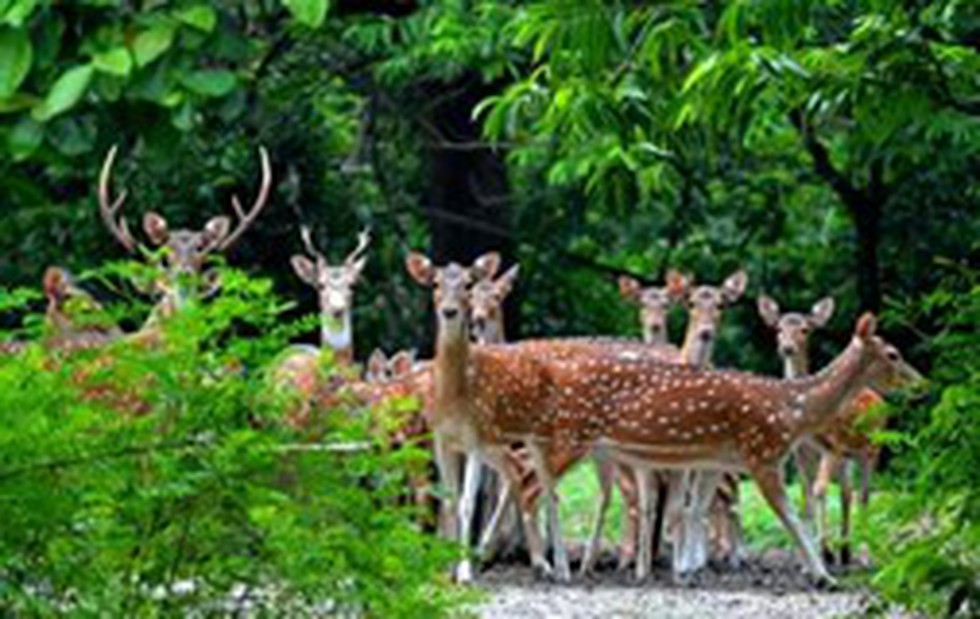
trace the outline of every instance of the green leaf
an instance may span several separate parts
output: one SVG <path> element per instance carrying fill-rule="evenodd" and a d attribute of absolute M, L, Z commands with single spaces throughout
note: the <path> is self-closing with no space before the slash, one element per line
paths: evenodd
<path fill-rule="evenodd" d="M 179 10 L 174 15 L 179 21 L 205 32 L 211 32 L 215 27 L 217 20 L 217 16 L 215 11 L 212 7 L 202 4 Z"/>
<path fill-rule="evenodd" d="M 196 94 L 208 97 L 219 97 L 227 95 L 235 88 L 237 81 L 235 75 L 230 71 L 218 69 L 208 69 L 181 74 L 179 79 L 183 85 Z"/>
<path fill-rule="evenodd" d="M 96 55 L 93 59 L 93 65 L 96 70 L 116 76 L 125 77 L 129 75 L 133 65 L 132 57 L 128 49 L 121 47 Z"/>
<path fill-rule="evenodd" d="M 67 70 L 55 83 L 43 102 L 33 110 L 32 114 L 35 119 L 42 122 L 46 121 L 72 108 L 84 94 L 91 80 L 94 70 L 90 63 Z"/>
<path fill-rule="evenodd" d="M 321 26 L 325 19 L 329 4 L 328 0 L 283 0 L 283 3 L 297 21 L 312 28 L 317 28 Z"/>
<path fill-rule="evenodd" d="M 149 64 L 158 58 L 171 47 L 174 37 L 174 27 L 166 24 L 158 24 L 139 34 L 134 41 L 133 50 L 137 65 L 141 67 Z"/>
<path fill-rule="evenodd" d="M 0 18 L 0 23 L 4 23 L 18 28 L 23 25 L 28 18 L 33 14 L 37 4 L 37 0 L 15 0 L 12 4 Z"/>
<path fill-rule="evenodd" d="M 30 118 L 23 118 L 13 129 L 8 136 L 8 149 L 14 159 L 19 161 L 30 157 L 40 145 L 44 136 L 44 125 Z"/>
<path fill-rule="evenodd" d="M 39 100 L 37 97 L 21 93 L 19 93 L 6 99 L 0 99 L 0 114 L 6 114 L 19 112 L 23 110 L 28 109 L 38 104 Z"/>
<path fill-rule="evenodd" d="M 33 50 L 30 39 L 25 31 L 13 29 L 8 27 L 0 27 L 0 99 L 10 98 L 17 90 L 29 72 L 33 57 Z"/>

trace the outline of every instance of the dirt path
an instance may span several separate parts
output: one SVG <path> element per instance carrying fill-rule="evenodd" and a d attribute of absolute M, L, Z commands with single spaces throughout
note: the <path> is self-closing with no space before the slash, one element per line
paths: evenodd
<path fill-rule="evenodd" d="M 786 618 L 801 619 L 834 617 L 856 614 L 867 606 L 863 596 L 853 593 L 793 593 L 777 594 L 761 591 L 736 592 L 699 589 L 688 590 L 624 587 L 616 585 L 602 585 L 591 587 L 530 587 L 515 585 L 490 587 L 491 599 L 479 608 L 479 616 L 488 619 L 516 619 L 561 618 L 575 619 L 622 618 L 704 619 L 714 617 L 730 619 L 753 619 Z"/>
<path fill-rule="evenodd" d="M 782 618 L 801 619 L 835 617 L 856 615 L 867 609 L 873 598 L 852 584 L 837 591 L 815 591 L 797 565 L 788 553 L 773 552 L 761 557 L 753 557 L 738 571 L 724 566 L 712 566 L 687 585 L 672 585 L 667 565 L 658 565 L 649 585 L 633 586 L 628 577 L 612 569 L 610 563 L 594 578 L 568 586 L 559 586 L 540 582 L 526 566 L 497 567 L 481 575 L 480 584 L 489 594 L 487 600 L 474 610 L 485 619 L 552 619 L 631 618 L 702 619 L 714 617 L 756 619 Z M 895 611 L 884 616 L 897 619 L 909 616 Z M 849 580 L 845 574 L 838 574 L 846 584 Z"/>

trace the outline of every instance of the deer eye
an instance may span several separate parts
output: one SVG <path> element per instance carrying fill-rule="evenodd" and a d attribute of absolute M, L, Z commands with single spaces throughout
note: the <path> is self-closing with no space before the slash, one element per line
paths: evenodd
<path fill-rule="evenodd" d="M 891 349 L 886 352 L 886 358 L 890 361 L 895 362 L 899 361 L 900 357 L 899 353 L 895 349 Z"/>

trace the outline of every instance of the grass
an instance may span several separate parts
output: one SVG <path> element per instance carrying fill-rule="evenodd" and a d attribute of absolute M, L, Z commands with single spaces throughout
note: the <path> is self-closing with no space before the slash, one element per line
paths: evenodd
<path fill-rule="evenodd" d="M 598 501 L 598 484 L 592 464 L 582 463 L 563 478 L 559 487 L 561 523 L 564 537 L 571 540 L 583 540 L 587 538 L 591 529 Z M 759 493 L 753 482 L 744 480 L 741 486 L 741 509 L 746 542 L 751 550 L 760 552 L 773 548 L 787 549 L 792 548 L 792 542 L 774 513 Z M 615 491 L 607 517 L 603 536 L 606 543 L 613 546 L 618 543 L 622 522 L 622 502 L 619 492 Z M 830 525 L 831 534 L 839 532 L 840 505 L 836 485 L 831 490 L 829 503 Z M 801 513 L 801 491 L 798 484 L 792 483 L 787 491 Z M 857 517 L 851 521 L 857 523 Z"/>

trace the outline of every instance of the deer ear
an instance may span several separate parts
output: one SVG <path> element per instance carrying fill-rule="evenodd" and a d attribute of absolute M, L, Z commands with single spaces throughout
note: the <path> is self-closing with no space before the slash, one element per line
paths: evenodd
<path fill-rule="evenodd" d="M 143 227 L 145 232 L 152 242 L 157 245 L 163 245 L 169 240 L 169 231 L 167 222 L 162 216 L 155 212 L 149 212 L 144 215 L 143 222 Z"/>
<path fill-rule="evenodd" d="M 757 300 L 758 311 L 765 324 L 770 327 L 776 327 L 779 321 L 779 317 L 780 309 L 777 303 L 770 297 L 766 295 L 760 295 Z"/>
<path fill-rule="evenodd" d="M 509 269 L 499 278 L 495 282 L 496 293 L 500 298 L 502 300 L 509 295 L 513 288 L 519 273 L 519 264 L 515 264 Z"/>
<path fill-rule="evenodd" d="M 833 314 L 835 308 L 835 304 L 832 297 L 825 297 L 817 302 L 811 309 L 811 314 L 809 318 L 810 323 L 815 327 L 822 327 L 827 323 Z"/>
<path fill-rule="evenodd" d="M 223 241 L 230 231 L 231 223 L 230 219 L 226 216 L 218 216 L 209 220 L 206 224 L 203 231 L 207 244 L 212 247 Z"/>
<path fill-rule="evenodd" d="M 414 352 L 403 350 L 397 353 L 390 358 L 389 363 L 393 376 L 400 376 L 407 373 L 411 370 L 414 363 Z"/>
<path fill-rule="evenodd" d="M 474 262 L 471 269 L 474 281 L 485 278 L 491 278 L 495 276 L 499 268 L 501 260 L 500 254 L 495 251 L 490 251 L 478 257 Z"/>
<path fill-rule="evenodd" d="M 747 276 L 744 270 L 739 270 L 728 277 L 724 282 L 722 286 L 722 293 L 727 303 L 732 303 L 738 300 L 743 294 L 747 284 Z"/>
<path fill-rule="evenodd" d="M 59 297 L 63 291 L 66 281 L 66 273 L 60 267 L 50 266 L 45 271 L 43 278 L 43 284 L 44 294 L 50 299 Z"/>
<path fill-rule="evenodd" d="M 291 265 L 298 276 L 301 280 L 310 285 L 316 286 L 316 268 L 312 261 L 305 256 L 297 254 L 290 258 Z"/>
<path fill-rule="evenodd" d="M 865 312 L 859 319 L 856 325 L 855 331 L 855 335 L 865 341 L 869 340 L 875 335 L 877 327 L 877 320 L 874 314 L 870 312 Z"/>
<path fill-rule="evenodd" d="M 384 375 L 385 367 L 387 363 L 387 359 L 384 353 L 380 348 L 374 349 L 369 358 L 367 365 L 367 375 L 371 377 L 380 377 Z"/>
<path fill-rule="evenodd" d="M 406 258 L 405 264 L 408 272 L 413 279 L 418 283 L 424 286 L 428 286 L 432 285 L 434 278 L 434 270 L 431 261 L 421 253 L 412 251 Z"/>
<path fill-rule="evenodd" d="M 687 294 L 692 282 L 690 277 L 683 274 L 676 270 L 672 269 L 667 272 L 666 277 L 667 290 L 671 297 L 676 301 L 682 300 Z"/>
<path fill-rule="evenodd" d="M 639 300 L 641 289 L 641 285 L 636 279 L 628 276 L 620 276 L 618 280 L 620 294 L 624 299 L 635 302 Z"/>

